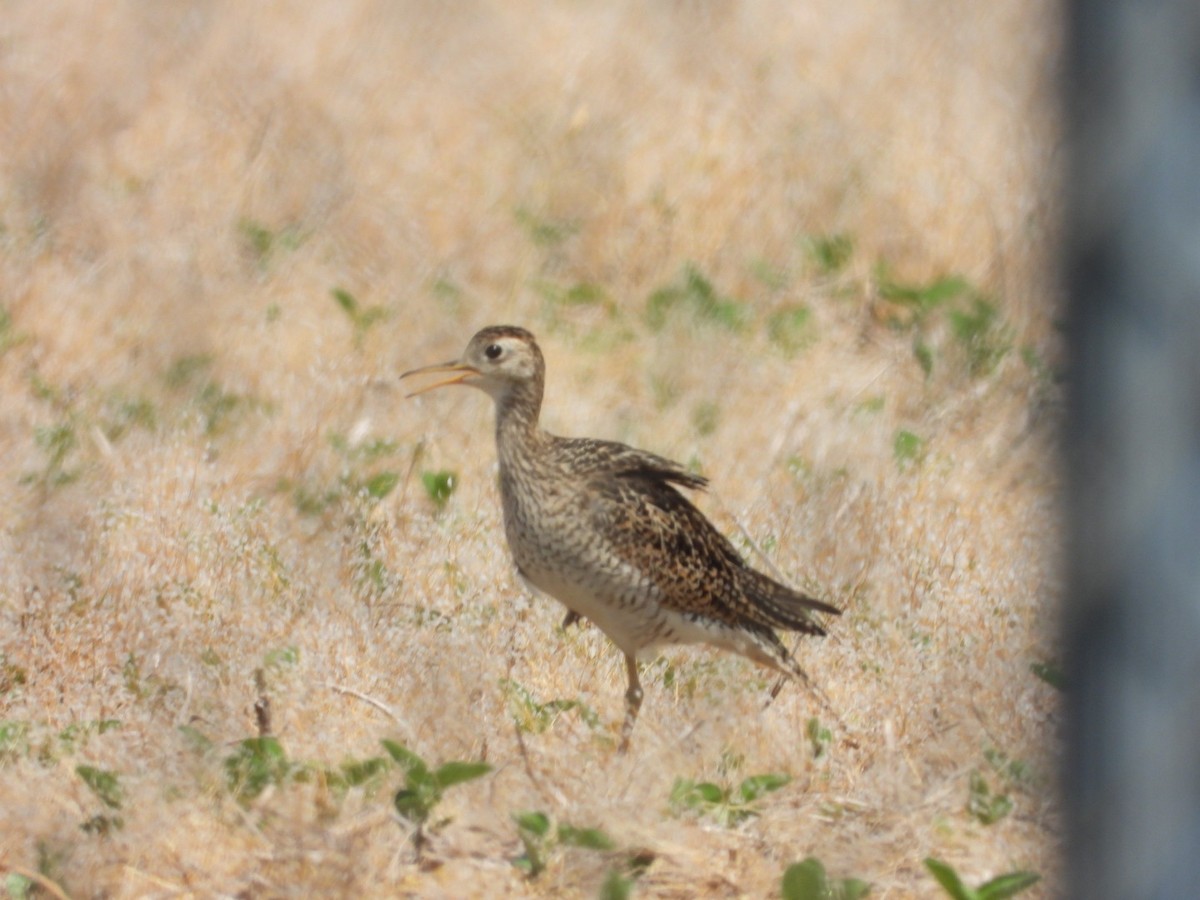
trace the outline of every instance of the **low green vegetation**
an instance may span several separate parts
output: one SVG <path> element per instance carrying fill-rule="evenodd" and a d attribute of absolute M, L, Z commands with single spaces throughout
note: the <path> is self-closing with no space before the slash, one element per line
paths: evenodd
<path fill-rule="evenodd" d="M 925 449 L 925 441 L 915 433 L 902 429 L 897 432 L 893 441 L 893 455 L 897 463 L 902 469 L 920 462 L 924 455 Z"/>
<path fill-rule="evenodd" d="M 290 224 L 274 229 L 259 221 L 249 218 L 243 218 L 238 222 L 237 229 L 244 253 L 255 265 L 259 271 L 265 273 L 280 255 L 293 252 L 303 245 L 306 236 L 298 225 Z"/>
<path fill-rule="evenodd" d="M 591 729 L 597 729 L 601 725 L 599 716 L 590 706 L 577 699 L 554 699 L 543 702 L 537 700 L 527 688 L 512 679 L 502 678 L 499 683 L 507 698 L 510 713 L 516 726 L 522 733 L 539 734 L 546 732 L 561 715 L 572 712 L 586 725 Z"/>
<path fill-rule="evenodd" d="M 4 356 L 9 350 L 25 342 L 28 337 L 15 329 L 11 313 L 5 308 L 0 306 L 0 359 Z"/>
<path fill-rule="evenodd" d="M 1058 663 L 1051 661 L 1044 662 L 1034 662 L 1030 664 L 1030 671 L 1038 678 L 1058 690 L 1062 691 L 1067 689 L 1068 683 L 1067 676 Z"/>
<path fill-rule="evenodd" d="M 783 876 L 781 891 L 783 900 L 857 900 L 868 895 L 870 891 L 870 884 L 857 878 L 830 878 L 820 860 L 810 856 L 801 862 L 795 863 L 788 867 Z"/>
<path fill-rule="evenodd" d="M 524 851 L 512 864 L 531 877 L 537 877 L 545 869 L 552 854 L 560 847 L 573 847 L 601 851 L 612 851 L 616 845 L 606 833 L 597 828 L 581 828 L 564 823 L 556 823 L 545 813 L 538 810 L 512 814 Z"/>
<path fill-rule="evenodd" d="M 397 742 L 385 739 L 382 743 L 388 754 L 404 773 L 405 786 L 396 792 L 393 799 L 394 806 L 400 816 L 415 826 L 413 837 L 414 849 L 419 857 L 427 838 L 427 831 L 443 827 L 450 819 L 429 821 L 447 789 L 482 777 L 491 771 L 491 766 L 484 762 L 450 761 L 433 768 L 414 752 Z"/>
<path fill-rule="evenodd" d="M 771 312 L 767 318 L 766 329 L 768 340 L 788 357 L 793 357 L 816 341 L 816 336 L 811 309 L 804 305 L 792 304 Z"/>
<path fill-rule="evenodd" d="M 72 722 L 61 728 L 55 729 L 38 723 L 22 720 L 0 720 L 0 765 L 21 758 L 34 758 L 42 765 L 51 766 L 86 749 L 93 739 L 122 727 L 122 722 L 116 719 L 106 718 Z"/>
<path fill-rule="evenodd" d="M 736 785 L 710 782 L 699 782 L 683 778 L 676 778 L 670 793 L 669 804 L 672 814 L 679 815 L 688 811 L 710 818 L 724 827 L 732 827 L 759 815 L 758 807 L 760 801 L 765 795 L 778 790 L 790 783 L 792 776 L 785 774 L 762 774 L 746 777 Z"/>
<path fill-rule="evenodd" d="M 818 274 L 825 276 L 839 274 L 849 263 L 854 253 L 854 243 L 851 236 L 841 233 L 809 235 L 803 239 L 802 245 L 806 255 Z"/>
<path fill-rule="evenodd" d="M 386 319 L 388 315 L 386 308 L 378 305 L 367 307 L 362 306 L 352 293 L 342 287 L 334 287 L 330 292 L 337 305 L 345 314 L 353 326 L 355 346 L 361 348 L 368 332 L 373 327 Z"/>
<path fill-rule="evenodd" d="M 811 717 L 806 724 L 806 733 L 808 737 L 814 760 L 828 759 L 832 745 L 832 731 L 827 727 L 822 725 L 816 717 Z"/>
<path fill-rule="evenodd" d="M 80 468 L 68 465 L 79 446 L 79 440 L 74 419 L 68 419 L 53 425 L 35 428 L 34 433 L 34 442 L 44 455 L 44 464 L 40 471 L 26 472 L 21 478 L 21 483 L 50 488 L 57 488 L 75 481 L 79 477 Z"/>
<path fill-rule="evenodd" d="M 894 308 L 885 320 L 895 329 L 912 331 L 914 357 L 927 377 L 932 375 L 942 352 L 951 352 L 971 377 L 988 376 L 1012 349 L 1014 332 L 1006 323 L 995 301 L 964 278 L 957 275 L 944 276 L 925 283 L 902 282 L 894 278 L 886 265 L 882 264 L 875 270 L 879 296 Z M 950 342 L 945 341 L 940 337 L 941 325 L 947 326 Z"/>
<path fill-rule="evenodd" d="M 227 388 L 211 372 L 217 359 L 211 354 L 203 353 L 180 357 L 169 367 L 164 376 L 166 386 L 177 396 L 182 397 L 199 416 L 205 435 L 214 436 L 227 433 L 253 412 L 270 412 L 270 405 L 247 394 L 241 394 Z"/>
<path fill-rule="evenodd" d="M 124 790 L 121 786 L 118 773 L 87 765 L 77 765 L 75 772 L 101 803 L 105 810 L 90 817 L 81 824 L 81 829 L 89 833 L 104 835 L 123 827 L 124 823 L 119 813 L 124 801 Z"/>
<path fill-rule="evenodd" d="M 395 442 L 379 438 L 353 442 L 342 433 L 332 432 L 327 435 L 327 444 L 334 451 L 338 464 L 338 473 L 331 480 L 282 478 L 275 485 L 275 492 L 289 494 L 296 510 L 303 516 L 320 516 L 341 505 L 364 501 L 368 507 L 386 498 L 400 485 L 404 477 L 401 473 L 402 467 L 411 471 L 424 453 L 420 444 L 410 450 L 410 461 L 402 461 L 403 449 Z M 423 473 L 422 482 L 426 483 L 425 475 L 431 475 L 425 490 L 439 509 L 453 492 L 456 482 L 456 473 L 448 472 Z"/>
<path fill-rule="evenodd" d="M 1040 876 L 1034 872 L 1018 871 L 1000 875 L 975 888 L 967 886 L 953 867 L 942 861 L 931 857 L 924 860 L 924 864 L 947 895 L 956 900 L 1004 900 L 1025 890 L 1040 880 Z"/>
<path fill-rule="evenodd" d="M 556 249 L 579 231 L 579 223 L 535 212 L 526 206 L 520 206 L 515 211 L 514 215 L 517 223 L 524 231 L 533 244 L 544 249 Z"/>
<path fill-rule="evenodd" d="M 277 738 L 268 734 L 244 739 L 235 744 L 233 752 L 223 760 L 228 790 L 242 803 L 247 804 L 257 798 L 267 787 L 282 785 L 292 778 L 305 775 L 304 767 L 291 761 Z"/>
<path fill-rule="evenodd" d="M 448 470 L 437 470 L 435 471 L 426 471 L 421 474 L 421 481 L 427 496 L 439 510 L 444 508 L 458 486 L 458 477 L 455 472 Z"/>
<path fill-rule="evenodd" d="M 260 734 L 237 742 L 221 762 L 227 789 L 243 806 L 251 806 L 269 787 L 282 788 L 292 783 L 320 783 L 337 799 L 354 788 L 373 796 L 387 783 L 389 774 L 400 771 L 404 784 L 392 795 L 392 805 L 400 817 L 414 826 L 413 845 L 419 856 L 429 834 L 449 824 L 449 818 L 435 819 L 435 813 L 447 789 L 479 778 L 491 771 L 491 766 L 485 762 L 451 761 L 435 767 L 404 745 L 389 739 L 381 742 L 386 755 L 346 760 L 335 766 L 291 760 L 279 739 L 269 734 Z M 180 734 L 198 755 L 207 756 L 213 752 L 215 743 L 193 726 L 182 726 Z"/>
<path fill-rule="evenodd" d="M 558 859 L 570 850 L 580 850 L 603 854 L 610 864 L 598 895 L 601 900 L 622 900 L 631 896 L 637 880 L 655 859 L 655 853 L 643 850 L 621 850 L 613 839 L 603 830 L 593 827 L 581 827 L 556 821 L 548 814 L 538 809 L 511 814 L 524 852 L 511 860 L 514 867 L 525 873 L 531 880 L 539 877 Z"/>
<path fill-rule="evenodd" d="M 696 322 L 712 325 L 734 332 L 743 331 L 749 323 L 749 311 L 743 303 L 719 292 L 712 282 L 693 264 L 688 263 L 673 282 L 652 292 L 646 303 L 645 321 L 652 330 L 659 331 L 673 318 L 680 315 L 690 316 Z"/>
<path fill-rule="evenodd" d="M 988 767 L 973 769 L 969 776 L 967 810 L 980 824 L 991 825 L 1005 818 L 1015 806 L 1010 793 L 1015 789 L 1029 785 L 1034 778 L 1024 761 L 1012 759 L 1006 754 L 994 748 L 988 748 L 983 752 Z"/>

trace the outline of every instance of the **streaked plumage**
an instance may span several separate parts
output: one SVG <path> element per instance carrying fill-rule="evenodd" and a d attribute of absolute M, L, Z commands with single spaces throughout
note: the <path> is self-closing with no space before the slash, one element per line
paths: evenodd
<path fill-rule="evenodd" d="M 814 613 L 838 614 L 840 610 L 790 589 L 748 566 L 732 545 L 678 489 L 704 489 L 707 480 L 662 457 L 613 442 L 552 436 L 538 426 L 544 386 L 544 359 L 531 332 L 513 326 L 491 326 L 474 335 L 460 361 L 417 369 L 402 376 L 445 371 L 455 376 L 417 392 L 457 383 L 478 387 L 492 396 L 496 406 L 496 436 L 506 537 L 518 570 L 529 583 L 563 603 L 569 609 L 565 625 L 583 616 L 597 625 L 625 654 L 629 683 L 621 747 L 626 749 L 642 698 L 636 659 L 660 644 L 704 642 L 730 650 L 791 676 L 805 676 L 773 630 L 779 628 L 815 635 L 826 634 Z"/>

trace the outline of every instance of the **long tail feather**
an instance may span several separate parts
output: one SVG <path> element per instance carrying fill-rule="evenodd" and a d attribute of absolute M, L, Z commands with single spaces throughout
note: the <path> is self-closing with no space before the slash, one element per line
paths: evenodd
<path fill-rule="evenodd" d="M 840 616 L 841 610 L 828 604 L 805 595 L 777 582 L 760 572 L 747 568 L 744 572 L 744 579 L 741 587 L 753 603 L 756 612 L 763 624 L 813 635 L 825 635 L 826 631 L 813 614 L 820 613 Z"/>

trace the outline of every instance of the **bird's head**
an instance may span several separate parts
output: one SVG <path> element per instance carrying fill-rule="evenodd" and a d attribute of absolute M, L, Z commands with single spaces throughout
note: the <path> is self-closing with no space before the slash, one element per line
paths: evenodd
<path fill-rule="evenodd" d="M 475 334 L 458 360 L 419 368 L 401 374 L 401 379 L 423 374 L 445 373 L 452 376 L 435 382 L 408 395 L 413 396 L 447 385 L 462 384 L 480 388 L 500 403 L 519 390 L 534 388 L 540 401 L 540 388 L 544 373 L 544 360 L 533 335 L 525 329 L 513 326 L 489 326 Z"/>

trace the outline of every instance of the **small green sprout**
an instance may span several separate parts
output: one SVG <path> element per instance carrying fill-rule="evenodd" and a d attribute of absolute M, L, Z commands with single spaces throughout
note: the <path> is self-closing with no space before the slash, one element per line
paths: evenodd
<path fill-rule="evenodd" d="M 360 348 L 367 333 L 373 326 L 387 318 L 387 311 L 384 307 L 378 305 L 364 308 L 349 290 L 339 287 L 331 288 L 331 294 L 336 303 L 348 317 L 354 329 L 355 344 Z"/>
<path fill-rule="evenodd" d="M 690 779 L 676 778 L 670 794 L 669 804 L 673 813 L 677 815 L 686 810 L 691 810 L 708 815 L 724 827 L 732 827 L 759 814 L 757 809 L 758 801 L 766 794 L 779 790 L 791 781 L 791 776 L 784 774 L 762 774 L 745 778 L 736 788 L 729 786 L 723 787 L 712 782 L 696 782 Z"/>
<path fill-rule="evenodd" d="M 901 430 L 896 433 L 893 444 L 893 453 L 894 457 L 901 468 L 909 464 L 919 462 L 924 453 L 925 441 L 913 432 L 906 430 Z"/>
<path fill-rule="evenodd" d="M 120 784 L 118 773 L 86 765 L 78 765 L 75 772 L 107 809 L 116 811 L 121 809 L 124 799 L 124 791 Z M 101 813 L 87 819 L 80 827 L 87 833 L 105 835 L 124 826 L 123 819 L 118 815 L 107 813 Z"/>
<path fill-rule="evenodd" d="M 558 824 L 542 811 L 527 811 L 511 815 L 518 828 L 518 835 L 524 848 L 524 853 L 512 861 L 515 866 L 533 879 L 544 871 L 554 850 L 558 847 L 573 847 L 601 851 L 609 851 L 615 848 L 614 842 L 602 830 L 594 828 L 580 828 L 565 824 Z"/>
<path fill-rule="evenodd" d="M 952 866 L 935 858 L 929 857 L 924 860 L 924 864 L 944 890 L 954 900 L 1005 900 L 1023 891 L 1041 879 L 1039 874 L 1026 871 L 1019 871 L 1000 875 L 976 888 L 971 888 L 966 885 Z"/>
<path fill-rule="evenodd" d="M 835 233 L 831 234 L 808 236 L 804 242 L 804 249 L 820 274 L 827 276 L 837 274 L 849 263 L 854 251 L 853 239 L 849 235 Z"/>
<path fill-rule="evenodd" d="M 423 486 L 428 496 L 439 510 L 443 508 L 458 486 L 458 477 L 455 472 L 447 470 L 423 472 L 421 476 Z"/>
<path fill-rule="evenodd" d="M 561 714 L 574 711 L 588 727 L 594 729 L 600 725 L 600 717 L 591 707 L 577 699 L 555 699 L 540 703 L 524 686 L 512 679 L 502 678 L 499 683 L 508 696 L 510 712 L 517 727 L 524 733 L 540 734 L 545 732 Z"/>
<path fill-rule="evenodd" d="M 647 324 L 654 330 L 661 330 L 674 312 L 685 308 L 700 322 L 717 325 L 731 331 L 740 331 L 744 329 L 749 317 L 746 307 L 738 301 L 720 294 L 711 282 L 692 264 L 688 264 L 674 283 L 653 292 L 647 302 L 646 313 Z"/>
<path fill-rule="evenodd" d="M 785 871 L 782 884 L 782 900 L 859 900 L 870 892 L 870 884 L 857 878 L 829 879 L 823 865 L 818 859 L 810 856 L 801 862 L 793 864 Z"/>
<path fill-rule="evenodd" d="M 224 759 L 224 765 L 227 783 L 230 790 L 241 803 L 248 804 L 270 786 L 283 784 L 299 770 L 298 766 L 289 760 L 280 742 L 273 736 L 266 735 L 242 740 L 236 746 L 234 752 Z"/>
<path fill-rule="evenodd" d="M 397 742 L 385 739 L 381 742 L 388 754 L 405 773 L 405 786 L 394 795 L 394 806 L 400 815 L 415 826 L 413 837 L 414 848 L 419 856 L 426 840 L 425 833 L 431 815 L 448 788 L 479 778 L 491 771 L 491 766 L 485 762 L 450 761 L 432 770 L 420 756 Z M 445 824 L 446 819 L 436 825 Z"/>

